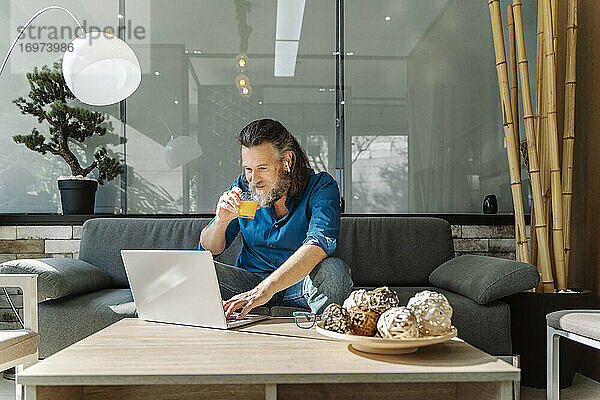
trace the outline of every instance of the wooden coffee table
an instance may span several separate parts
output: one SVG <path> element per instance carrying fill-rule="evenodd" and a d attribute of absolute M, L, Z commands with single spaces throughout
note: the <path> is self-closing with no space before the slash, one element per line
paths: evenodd
<path fill-rule="evenodd" d="M 445 399 L 512 399 L 512 382 L 520 380 L 520 370 L 481 351 L 458 339 L 421 349 L 415 353 L 403 355 L 378 355 L 358 352 L 345 344 L 324 338 L 313 330 L 298 329 L 290 319 L 274 319 L 230 331 L 147 322 L 137 319 L 124 319 L 26 369 L 18 378 L 19 383 L 25 385 L 27 395 L 38 400 L 55 399 L 219 399 L 232 398 L 255 399 L 298 399 L 339 398 L 343 399 L 394 398 L 428 400 Z"/>

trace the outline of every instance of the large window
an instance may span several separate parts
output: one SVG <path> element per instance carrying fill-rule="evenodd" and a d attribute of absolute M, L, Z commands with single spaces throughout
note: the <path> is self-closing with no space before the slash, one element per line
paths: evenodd
<path fill-rule="evenodd" d="M 95 212 L 141 214 L 212 213 L 221 193 L 241 171 L 239 148 L 233 138 L 246 123 L 259 118 L 278 119 L 299 139 L 316 171 L 329 171 L 343 186 L 346 213 L 480 213 L 483 196 L 492 192 L 498 196 L 500 212 L 513 212 L 487 5 L 478 0 L 430 0 L 407 2 L 392 0 L 180 0 L 174 3 L 160 0 L 112 0 L 100 2 L 68 0 L 55 2 L 71 10 L 87 29 L 117 29 L 121 23 L 124 37 L 138 55 L 142 70 L 142 84 L 123 104 L 93 109 L 106 113 L 114 128 L 108 136 L 75 150 L 85 164 L 97 146 L 105 145 L 126 164 L 126 174 L 98 189 Z M 0 81 L 0 213 L 60 213 L 60 199 L 55 179 L 69 172 L 64 162 L 50 155 L 42 156 L 12 142 L 12 135 L 31 132 L 37 120 L 20 114 L 12 100 L 29 92 L 25 74 L 36 66 L 51 65 L 63 53 L 26 51 L 31 47 L 17 46 Z M 21 43 L 70 43 L 76 27 L 68 15 L 54 10 L 39 17 Z M 49 5 L 43 0 L 20 1 L 10 0 L 0 2 L 0 52 L 3 56 L 18 29 L 36 9 Z M 180 137 L 197 141 L 202 150 L 191 161 L 166 163 L 165 147 Z M 523 4 L 528 51 L 535 48 L 535 4 Z M 235 64 L 240 56 L 248 63 L 244 71 Z M 535 57 L 530 53 L 530 71 L 535 71 Z M 242 94 L 241 78 L 249 88 L 247 94 Z M 336 147 L 343 136 L 343 153 Z M 524 173 L 524 194 L 529 193 Z"/>

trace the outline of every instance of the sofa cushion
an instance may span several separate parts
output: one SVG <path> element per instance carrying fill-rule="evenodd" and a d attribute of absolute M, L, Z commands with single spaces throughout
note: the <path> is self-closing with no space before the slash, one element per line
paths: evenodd
<path fill-rule="evenodd" d="M 470 344 L 492 355 L 512 355 L 512 348 L 510 332 L 510 308 L 505 302 L 493 301 L 483 306 L 468 298 L 453 292 L 431 286 L 429 287 L 391 287 L 398 295 L 401 305 L 406 305 L 409 299 L 418 292 L 425 290 L 435 291 L 444 294 L 453 308 L 452 324 L 458 329 L 458 336 Z M 367 290 L 374 287 L 366 287 Z"/>
<path fill-rule="evenodd" d="M 38 350 L 39 334 L 26 329 L 19 329 L 17 330 L 10 330 L 0 331 L 0 365 L 34 353 Z"/>
<path fill-rule="evenodd" d="M 454 257 L 454 250 L 450 225 L 447 221 L 435 218 L 407 217 L 341 217 L 341 233 L 334 256 L 343 259 L 352 270 L 352 276 L 355 286 L 379 286 L 383 284 L 390 286 L 427 286 L 429 274 L 442 263 Z"/>
<path fill-rule="evenodd" d="M 44 259 L 24 259 L 8 261 L 0 265 L 0 273 L 25 274 L 37 274 L 38 296 L 38 301 L 44 301 L 50 299 L 56 299 L 74 294 L 85 293 L 110 287 L 111 281 L 110 277 L 104 272 L 98 268 L 84 261 L 70 258 L 46 258 Z"/>
<path fill-rule="evenodd" d="M 138 317 L 130 289 L 104 289 L 81 295 L 77 295 L 43 302 L 39 304 L 39 332 L 41 336 L 39 351 L 40 357 L 44 358 L 126 317 Z"/>
<path fill-rule="evenodd" d="M 431 284 L 463 295 L 470 298 L 480 304 L 484 304 L 512 294 L 536 287 L 539 281 L 539 274 L 536 268 L 529 264 L 512 260 L 476 255 L 463 255 L 447 261 L 432 272 L 429 278 Z"/>

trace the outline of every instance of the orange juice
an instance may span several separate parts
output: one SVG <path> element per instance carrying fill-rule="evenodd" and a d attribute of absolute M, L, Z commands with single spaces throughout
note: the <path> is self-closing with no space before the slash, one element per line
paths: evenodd
<path fill-rule="evenodd" d="M 254 200 L 242 200 L 240 206 L 239 212 L 239 216 L 242 218 L 250 219 L 254 219 L 255 215 L 258 205 L 258 201 Z"/>

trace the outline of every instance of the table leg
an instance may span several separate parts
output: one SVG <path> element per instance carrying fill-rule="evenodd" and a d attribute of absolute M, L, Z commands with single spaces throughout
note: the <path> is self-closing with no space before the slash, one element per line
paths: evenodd
<path fill-rule="evenodd" d="M 512 381 L 505 381 L 501 382 L 500 392 L 500 396 L 499 398 L 503 400 L 513 400 L 514 386 L 514 382 Z"/>
<path fill-rule="evenodd" d="M 498 382 L 462 382 L 456 383 L 456 399 L 467 400 L 513 400 L 513 381 L 500 381 Z"/>
<path fill-rule="evenodd" d="M 24 399 L 27 400 L 36 400 L 36 386 L 34 385 L 24 385 Z"/>
<path fill-rule="evenodd" d="M 276 400 L 277 398 L 277 385 L 275 384 L 266 384 L 265 387 L 265 400 Z"/>

